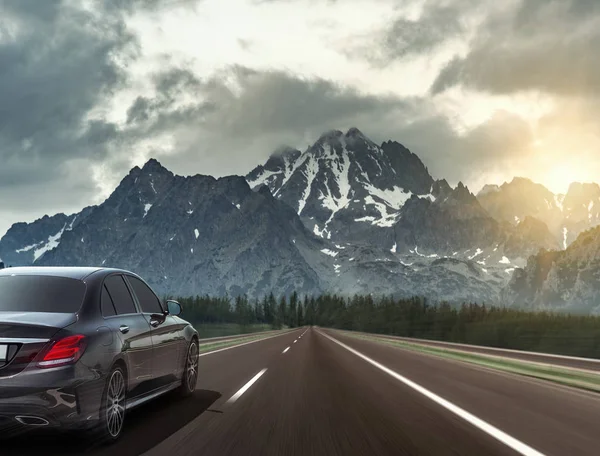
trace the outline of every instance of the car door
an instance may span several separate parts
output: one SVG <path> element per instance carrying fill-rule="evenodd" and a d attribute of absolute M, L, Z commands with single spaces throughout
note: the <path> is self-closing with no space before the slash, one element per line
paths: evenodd
<path fill-rule="evenodd" d="M 180 360 L 180 347 L 184 336 L 181 328 L 171 316 L 165 316 L 159 299 L 149 286 L 143 281 L 138 278 L 131 275 L 126 275 L 127 279 L 136 297 L 142 312 L 147 322 L 151 325 L 153 349 L 153 367 L 155 377 L 160 378 L 167 382 L 174 380 L 178 377 L 178 370 L 182 368 Z"/>
<path fill-rule="evenodd" d="M 101 308 L 107 325 L 121 342 L 122 352 L 125 357 L 128 370 L 129 390 L 134 397 L 137 391 L 143 388 L 144 383 L 153 379 L 153 348 L 151 328 L 148 322 L 136 307 L 134 299 L 122 275 L 116 274 L 106 278 L 103 285 L 101 300 Z"/>

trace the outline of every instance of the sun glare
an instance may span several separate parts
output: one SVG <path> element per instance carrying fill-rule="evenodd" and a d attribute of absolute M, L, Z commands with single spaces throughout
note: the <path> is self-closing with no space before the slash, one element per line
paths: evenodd
<path fill-rule="evenodd" d="M 570 184 L 581 180 L 582 172 L 578 167 L 572 164 L 562 163 L 555 166 L 548 171 L 546 179 L 544 180 L 552 191 L 562 193 L 566 193 Z"/>

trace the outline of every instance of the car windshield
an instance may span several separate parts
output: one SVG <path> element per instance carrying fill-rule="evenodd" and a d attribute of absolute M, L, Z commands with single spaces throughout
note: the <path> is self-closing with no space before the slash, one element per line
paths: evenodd
<path fill-rule="evenodd" d="M 0 312 L 7 311 L 73 313 L 80 309 L 85 294 L 86 286 L 82 281 L 63 277 L 41 276 L 21 276 L 17 275 L 0 277 Z"/>

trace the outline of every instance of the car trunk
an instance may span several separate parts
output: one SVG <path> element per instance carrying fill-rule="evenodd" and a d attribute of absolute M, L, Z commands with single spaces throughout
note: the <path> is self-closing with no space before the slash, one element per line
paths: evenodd
<path fill-rule="evenodd" d="M 0 312 L 0 378 L 14 375 L 20 372 L 31 363 L 48 342 L 59 330 L 76 322 L 76 314 L 66 313 L 42 312 Z"/>

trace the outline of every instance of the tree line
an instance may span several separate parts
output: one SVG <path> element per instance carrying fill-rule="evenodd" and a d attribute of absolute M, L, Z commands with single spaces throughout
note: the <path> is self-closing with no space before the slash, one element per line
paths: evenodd
<path fill-rule="evenodd" d="M 176 298 L 184 307 L 183 317 L 194 323 L 234 323 L 245 325 L 261 323 L 271 325 L 274 329 L 307 325 L 313 325 L 341 329 L 419 338 L 570 355 L 600 358 L 600 317 L 575 315 L 546 312 L 534 312 L 474 303 L 464 303 L 458 306 L 445 302 L 433 303 L 422 297 L 405 298 L 379 297 L 364 295 L 345 297 L 329 294 L 316 297 L 299 297 L 297 292 L 288 297 L 275 297 L 272 293 L 260 299 L 251 300 L 244 296 L 234 298 L 201 296 Z"/>

